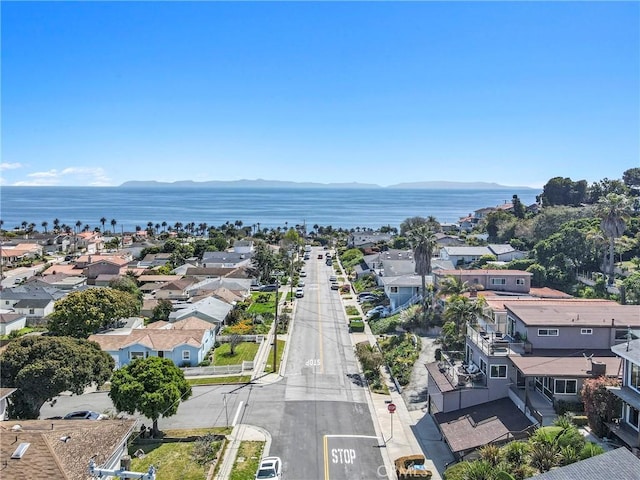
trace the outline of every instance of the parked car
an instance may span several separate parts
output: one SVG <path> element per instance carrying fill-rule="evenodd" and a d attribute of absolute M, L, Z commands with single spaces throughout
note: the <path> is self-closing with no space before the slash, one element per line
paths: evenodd
<path fill-rule="evenodd" d="M 387 312 L 387 308 L 384 306 L 380 305 L 373 308 L 367 311 L 366 316 L 367 320 L 375 317 L 385 317 Z"/>
<path fill-rule="evenodd" d="M 319 253 L 317 257 L 319 259 L 323 259 L 323 254 L 321 253 Z"/>
<path fill-rule="evenodd" d="M 260 291 L 267 292 L 277 291 L 278 287 L 276 284 L 271 284 L 267 285 L 263 285 L 260 289 Z"/>
<path fill-rule="evenodd" d="M 332 261 L 329 257 L 326 261 L 326 265 L 328 266 L 332 266 Z"/>
<path fill-rule="evenodd" d="M 257 472 L 255 478 L 256 480 L 265 479 L 281 479 L 282 475 L 282 460 L 278 457 L 265 457 L 261 461 Z"/>
<path fill-rule="evenodd" d="M 339 284 L 336 282 L 332 282 L 330 288 L 333 290 L 338 290 L 339 288 Z"/>
<path fill-rule="evenodd" d="M 365 295 L 360 297 L 358 297 L 358 301 L 363 303 L 366 302 L 376 302 L 378 299 L 379 298 L 373 295 Z"/>
<path fill-rule="evenodd" d="M 306 277 L 306 275 L 307 275 L 305 270 L 301 270 L 299 274 L 300 277 Z"/>
<path fill-rule="evenodd" d="M 337 277 L 334 275 L 332 275 L 329 277 L 329 281 L 332 282 L 337 282 Z"/>
<path fill-rule="evenodd" d="M 304 297 L 304 290 L 301 288 L 297 288 L 295 294 L 296 298 L 300 298 Z"/>
<path fill-rule="evenodd" d="M 305 282 L 303 280 L 299 280 L 298 283 L 297 287 L 298 286 L 299 287 L 303 287 L 305 286 Z"/>
<path fill-rule="evenodd" d="M 107 418 L 107 416 L 98 412 L 92 411 L 76 411 L 69 413 L 62 418 L 68 420 L 84 420 L 82 419 L 91 420 L 101 420 Z"/>

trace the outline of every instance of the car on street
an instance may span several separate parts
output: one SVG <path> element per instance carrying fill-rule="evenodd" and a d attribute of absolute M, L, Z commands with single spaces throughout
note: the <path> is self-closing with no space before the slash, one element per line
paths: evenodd
<path fill-rule="evenodd" d="M 296 298 L 300 298 L 304 297 L 304 290 L 301 288 L 297 288 L 295 294 Z"/>
<path fill-rule="evenodd" d="M 321 253 L 319 253 L 317 257 L 319 259 L 323 259 L 323 254 Z"/>
<path fill-rule="evenodd" d="M 338 290 L 339 288 L 339 284 L 336 282 L 331 282 L 331 284 L 330 288 L 333 290 Z"/>
<path fill-rule="evenodd" d="M 329 281 L 332 282 L 337 282 L 337 277 L 334 275 L 332 275 L 329 277 Z"/>
<path fill-rule="evenodd" d="M 267 457 L 263 458 L 256 473 L 255 480 L 265 479 L 282 479 L 282 462 L 280 458 L 274 456 L 272 457 Z"/>
<path fill-rule="evenodd" d="M 299 274 L 300 277 L 306 277 L 306 275 L 307 275 L 305 270 L 301 270 Z"/>
<path fill-rule="evenodd" d="M 305 286 L 305 282 L 303 280 L 299 280 L 298 283 L 297 287 L 298 286 L 299 287 L 303 287 Z"/>
<path fill-rule="evenodd" d="M 76 411 L 69 413 L 62 418 L 68 420 L 101 420 L 107 418 L 107 416 L 98 412 L 92 411 Z"/>

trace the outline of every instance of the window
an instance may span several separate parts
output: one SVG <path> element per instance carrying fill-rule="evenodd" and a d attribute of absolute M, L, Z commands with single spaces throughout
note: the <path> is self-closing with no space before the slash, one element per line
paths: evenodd
<path fill-rule="evenodd" d="M 640 429 L 639 419 L 640 421 L 640 411 L 637 409 L 627 404 L 627 421 L 630 426 L 636 430 Z"/>
<path fill-rule="evenodd" d="M 504 278 L 492 278 L 491 281 L 491 285 L 506 285 L 506 279 Z"/>
<path fill-rule="evenodd" d="M 144 358 L 144 352 L 141 352 L 134 351 L 130 352 L 130 359 Z"/>
<path fill-rule="evenodd" d="M 516 279 L 516 285 L 525 285 L 525 279 L 523 278 L 520 278 Z"/>
<path fill-rule="evenodd" d="M 36 314 L 35 313 L 35 309 L 34 308 L 30 308 L 29 310 L 29 314 L 32 315 Z"/>
<path fill-rule="evenodd" d="M 560 334 L 559 333 L 558 329 L 538 329 L 538 336 L 557 336 Z"/>
<path fill-rule="evenodd" d="M 398 287 L 390 287 L 390 292 L 393 293 L 398 293 Z"/>
<path fill-rule="evenodd" d="M 581 334 L 584 335 L 591 335 L 593 333 L 593 329 L 591 328 L 582 328 L 581 330 Z"/>
<path fill-rule="evenodd" d="M 615 339 L 617 343 L 624 342 L 622 341 L 627 341 L 629 334 L 630 334 L 629 340 L 634 340 L 640 338 L 640 329 L 633 329 L 632 328 L 630 332 L 627 328 L 624 329 L 615 329 Z"/>
<path fill-rule="evenodd" d="M 554 390 L 556 394 L 577 394 L 577 380 L 573 379 L 555 379 L 555 386 Z"/>
<path fill-rule="evenodd" d="M 487 365 L 485 361 L 481 358 L 480 359 L 480 369 L 486 376 Z"/>
<path fill-rule="evenodd" d="M 190 351 L 186 350 L 182 352 L 182 359 L 185 360 L 190 360 Z"/>
<path fill-rule="evenodd" d="M 490 368 L 490 378 L 507 378 L 507 366 L 505 365 L 491 365 Z"/>
<path fill-rule="evenodd" d="M 628 363 L 630 366 L 630 377 L 629 386 L 639 392 L 640 392 L 640 365 L 632 363 Z"/>

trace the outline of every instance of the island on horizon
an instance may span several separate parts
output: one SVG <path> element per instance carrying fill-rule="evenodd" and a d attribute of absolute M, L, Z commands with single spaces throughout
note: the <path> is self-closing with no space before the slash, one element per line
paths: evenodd
<path fill-rule="evenodd" d="M 497 183 L 485 182 L 430 181 L 403 183 L 396 184 L 385 187 L 375 184 L 354 182 L 340 183 L 322 183 L 285 181 L 256 179 L 254 180 L 245 179 L 230 181 L 205 181 L 199 182 L 188 180 L 170 182 L 154 181 L 128 181 L 123 183 L 118 187 L 168 187 L 191 188 L 213 187 L 220 188 L 334 188 L 373 189 L 477 189 L 492 190 L 500 189 L 541 190 L 532 187 L 503 185 Z"/>

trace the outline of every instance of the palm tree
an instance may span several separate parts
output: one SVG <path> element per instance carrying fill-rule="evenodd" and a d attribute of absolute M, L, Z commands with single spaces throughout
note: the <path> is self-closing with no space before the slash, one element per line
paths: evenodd
<path fill-rule="evenodd" d="M 59 231 L 60 221 L 58 218 L 53 219 L 54 231 Z"/>
<path fill-rule="evenodd" d="M 167 223 L 168 222 L 164 221 L 161 224 L 161 225 L 163 228 L 163 232 L 166 231 Z"/>
<path fill-rule="evenodd" d="M 110 223 L 112 227 L 112 233 L 116 234 L 115 233 L 115 226 L 117 223 L 118 222 L 114 219 L 112 219 Z"/>
<path fill-rule="evenodd" d="M 455 295 L 461 295 L 464 293 L 469 291 L 470 289 L 467 281 L 462 281 L 460 277 L 457 277 L 453 275 L 449 275 L 442 281 L 439 287 L 439 291 L 440 295 L 444 296 Z"/>
<path fill-rule="evenodd" d="M 47 232 L 48 223 L 47 221 L 43 221 L 41 224 L 42 228 L 43 227 L 45 235 Z"/>
<path fill-rule="evenodd" d="M 101 217 L 100 220 L 101 225 L 102 223 L 102 231 L 104 234 L 104 230 L 105 224 L 107 220 L 105 217 Z"/>
<path fill-rule="evenodd" d="M 427 310 L 427 301 L 426 276 L 431 274 L 431 260 L 437 241 L 434 232 L 427 226 L 421 225 L 409 232 L 409 241 L 412 246 L 414 255 L 416 273 L 421 276 L 421 285 L 423 313 L 426 320 Z"/>
<path fill-rule="evenodd" d="M 473 323 L 477 318 L 483 314 L 485 304 L 485 300 L 482 297 L 478 300 L 471 300 L 465 296 L 457 295 L 448 301 L 444 314 L 444 318 L 448 321 L 455 322 L 458 335 L 463 335 L 462 326 L 468 322 Z"/>
<path fill-rule="evenodd" d="M 629 217 L 631 212 L 631 205 L 629 200 L 626 196 L 614 193 L 610 193 L 599 200 L 596 206 L 596 213 L 601 220 L 601 228 L 609 240 L 608 267 L 608 285 L 614 284 L 615 246 L 615 239 L 622 236 L 626 227 L 626 221 Z"/>

